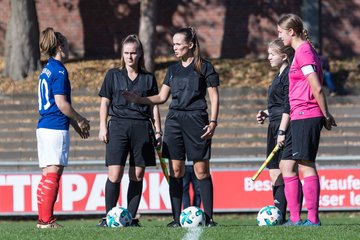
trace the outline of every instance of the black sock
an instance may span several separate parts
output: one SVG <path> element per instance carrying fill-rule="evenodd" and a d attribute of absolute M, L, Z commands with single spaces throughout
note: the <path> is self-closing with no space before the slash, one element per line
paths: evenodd
<path fill-rule="evenodd" d="M 182 199 L 183 191 L 183 178 L 175 178 L 170 176 L 169 183 L 169 190 L 171 203 L 172 209 L 173 218 L 175 222 L 180 222 L 179 219 L 181 212 Z"/>
<path fill-rule="evenodd" d="M 205 217 L 206 215 L 206 222 L 209 222 L 210 218 L 211 220 L 213 216 L 213 185 L 211 176 L 209 177 L 198 181 L 200 189 L 200 193 L 202 204 L 203 202 Z"/>
<path fill-rule="evenodd" d="M 128 210 L 131 214 L 133 218 L 135 218 L 140 202 L 142 194 L 143 185 L 143 181 L 134 181 L 130 180 L 127 196 L 128 206 Z"/>
<path fill-rule="evenodd" d="M 283 216 L 283 222 L 286 218 L 286 213 L 287 203 L 284 191 L 284 185 L 279 185 L 281 186 L 273 186 L 273 193 L 274 203 L 276 207 L 280 210 Z"/>
<path fill-rule="evenodd" d="M 108 213 L 112 208 L 116 206 L 119 197 L 120 189 L 120 182 L 117 182 L 113 183 L 108 178 L 105 187 L 105 199 L 106 213 Z"/>

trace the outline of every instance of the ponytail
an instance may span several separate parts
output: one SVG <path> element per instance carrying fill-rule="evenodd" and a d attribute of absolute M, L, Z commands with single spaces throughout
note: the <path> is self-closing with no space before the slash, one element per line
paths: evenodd
<path fill-rule="evenodd" d="M 316 49 L 309 36 L 308 31 L 304 28 L 302 32 L 302 36 L 305 38 L 308 43 L 309 41 L 309 43 L 316 52 Z"/>
<path fill-rule="evenodd" d="M 53 28 L 49 27 L 42 31 L 42 33 L 40 39 L 40 45 L 39 43 L 41 53 L 44 55 L 48 57 L 53 57 L 56 55 L 57 51 L 57 47 L 62 45 L 66 42 L 66 38 L 59 32 L 54 32 Z"/>

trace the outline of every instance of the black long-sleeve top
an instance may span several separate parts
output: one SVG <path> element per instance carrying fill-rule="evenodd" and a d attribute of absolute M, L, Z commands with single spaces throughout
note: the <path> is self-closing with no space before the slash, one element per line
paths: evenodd
<path fill-rule="evenodd" d="M 268 92 L 268 103 L 269 121 L 280 121 L 282 117 L 282 114 L 285 113 L 290 114 L 289 93 L 289 83 L 288 78 L 289 66 L 285 68 L 281 74 L 276 76 L 269 87 Z"/>

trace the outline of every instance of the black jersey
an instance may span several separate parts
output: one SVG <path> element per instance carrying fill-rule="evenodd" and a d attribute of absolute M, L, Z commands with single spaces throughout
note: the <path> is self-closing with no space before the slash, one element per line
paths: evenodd
<path fill-rule="evenodd" d="M 289 83 L 288 78 L 289 66 L 284 69 L 284 70 L 281 74 L 276 76 L 272 82 L 268 90 L 268 105 L 269 117 L 269 121 L 277 121 L 281 120 L 283 112 L 284 113 L 290 114 L 289 93 Z"/>
<path fill-rule="evenodd" d="M 119 118 L 138 119 L 142 120 L 149 119 L 152 115 L 150 106 L 146 105 L 138 104 L 126 101 L 122 95 L 125 90 L 132 91 L 143 97 L 150 96 L 158 94 L 158 89 L 155 77 L 149 73 L 139 73 L 135 80 L 132 81 L 128 76 L 126 68 L 122 70 L 115 68 L 108 71 L 106 75 L 100 91 L 99 96 L 107 98 L 111 101 L 109 108 L 109 116 Z"/>
<path fill-rule="evenodd" d="M 169 107 L 170 109 L 186 111 L 197 110 L 207 110 L 207 105 L 205 97 L 206 93 L 208 87 L 215 87 L 219 86 L 219 76 L 210 62 L 203 60 L 202 63 L 202 74 L 199 74 L 195 69 L 194 60 L 190 65 L 186 67 L 182 66 L 181 62 L 177 62 L 169 67 L 163 83 L 171 88 L 172 101 Z"/>

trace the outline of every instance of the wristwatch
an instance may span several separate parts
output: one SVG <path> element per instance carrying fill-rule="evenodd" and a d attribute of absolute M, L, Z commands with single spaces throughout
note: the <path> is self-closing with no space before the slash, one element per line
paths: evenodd
<path fill-rule="evenodd" d="M 163 132 L 161 131 L 156 131 L 155 134 L 160 134 L 158 135 L 163 136 Z"/>
<path fill-rule="evenodd" d="M 285 135 L 286 131 L 282 130 L 278 130 L 278 135 L 281 136 Z"/>

